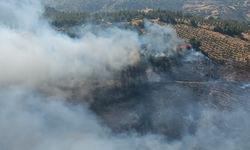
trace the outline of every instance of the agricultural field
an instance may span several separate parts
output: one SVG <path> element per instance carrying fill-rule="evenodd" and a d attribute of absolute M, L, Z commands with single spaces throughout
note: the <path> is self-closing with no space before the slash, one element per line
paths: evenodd
<path fill-rule="evenodd" d="M 195 28 L 187 25 L 179 24 L 175 26 L 175 28 L 177 32 L 180 37 L 188 40 L 193 38 L 197 39 L 201 41 L 201 50 L 205 53 L 211 58 L 220 61 L 233 61 L 241 63 L 249 63 L 250 61 L 250 44 L 248 41 L 240 40 L 242 39 L 232 37 L 215 32 L 206 29 L 200 28 Z"/>

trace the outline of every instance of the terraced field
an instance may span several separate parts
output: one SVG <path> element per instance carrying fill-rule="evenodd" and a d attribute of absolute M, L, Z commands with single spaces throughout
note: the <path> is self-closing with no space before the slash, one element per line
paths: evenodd
<path fill-rule="evenodd" d="M 209 57 L 215 60 L 219 61 L 223 61 L 227 62 L 231 61 L 239 63 L 250 63 L 250 43 L 246 41 L 242 40 L 238 38 L 229 37 L 222 34 L 205 29 L 201 28 L 195 28 L 187 25 L 179 24 L 175 26 L 177 33 L 180 37 L 185 39 L 188 40 L 194 38 L 201 41 L 201 50 Z"/>

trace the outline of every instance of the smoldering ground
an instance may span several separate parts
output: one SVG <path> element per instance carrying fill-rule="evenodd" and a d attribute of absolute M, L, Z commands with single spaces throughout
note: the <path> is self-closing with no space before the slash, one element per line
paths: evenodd
<path fill-rule="evenodd" d="M 1 13 L 0 18 L 0 66 L 1 70 L 0 81 L 0 149 L 7 150 L 58 150 L 69 149 L 73 150 L 88 149 L 98 150 L 103 149 L 125 150 L 130 149 L 138 150 L 142 149 L 157 150 L 168 149 L 172 150 L 179 149 L 249 149 L 250 132 L 249 107 L 249 89 L 246 83 L 221 81 L 218 76 L 210 76 L 216 74 L 216 65 L 200 53 L 191 51 L 180 54 L 174 50 L 180 41 L 172 28 L 147 23 L 147 34 L 140 36 L 135 32 L 113 27 L 94 32 L 90 30 L 83 32 L 79 38 L 73 39 L 62 33 L 56 31 L 42 18 L 43 8 L 39 1 L 25 0 L 2 0 L 0 4 Z M 154 37 L 159 40 L 149 40 Z M 156 56 L 153 60 L 151 56 Z"/>

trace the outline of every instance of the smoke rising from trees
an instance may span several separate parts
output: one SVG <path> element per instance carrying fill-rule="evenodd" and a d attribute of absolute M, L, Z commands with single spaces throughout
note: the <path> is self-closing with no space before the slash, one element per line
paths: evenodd
<path fill-rule="evenodd" d="M 157 84 L 145 90 L 141 88 L 140 97 L 128 97 L 127 100 L 133 100 L 129 107 L 118 104 L 109 106 L 103 104 L 102 108 L 110 108 L 108 112 L 98 115 L 91 110 L 88 103 L 71 103 L 67 100 L 74 101 L 70 94 L 64 90 L 68 88 L 81 87 L 82 101 L 84 101 L 85 95 L 97 81 L 105 87 L 115 78 L 116 73 L 131 65 L 136 65 L 141 59 L 140 53 L 145 47 L 151 51 L 168 55 L 175 55 L 175 49 L 181 40 L 178 39 L 173 29 L 169 27 L 156 25 L 148 23 L 148 33 L 144 36 L 139 36 L 136 32 L 112 27 L 96 33 L 84 30 L 80 38 L 74 39 L 53 29 L 46 20 L 42 18 L 43 6 L 39 1 L 25 0 L 1 0 L 0 5 L 0 53 L 0 66 L 1 70 L 0 81 L 0 149 L 5 150 L 80 150 L 84 149 L 97 150 L 146 150 L 159 150 L 168 149 L 172 150 L 189 149 L 227 149 L 231 150 L 240 149 L 249 149 L 250 132 L 249 107 L 249 90 L 247 86 L 240 90 L 232 84 L 233 88 L 223 84 L 222 88 L 235 90 L 232 100 L 238 100 L 226 105 L 216 99 L 217 91 L 209 92 L 206 97 L 194 94 L 197 92 L 173 82 L 169 85 Z M 142 121 L 143 134 L 136 131 L 114 133 L 108 124 L 140 125 Z M 165 83 L 174 77 L 164 77 L 160 74 L 155 73 L 160 78 L 166 78 Z M 173 76 L 180 74 L 177 68 L 172 68 Z M 194 55 L 188 55 L 188 62 L 196 63 L 194 59 L 189 58 Z M 189 71 L 185 65 L 180 65 L 181 70 Z M 211 87 L 219 83 L 215 81 L 210 81 Z M 111 120 L 105 122 L 102 117 Z M 145 125 L 148 119 L 149 127 Z M 149 80 L 154 83 L 157 80 Z"/>

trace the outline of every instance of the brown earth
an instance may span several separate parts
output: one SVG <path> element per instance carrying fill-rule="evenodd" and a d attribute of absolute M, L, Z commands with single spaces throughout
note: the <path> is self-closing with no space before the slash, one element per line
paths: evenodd
<path fill-rule="evenodd" d="M 242 40 L 241 39 L 228 36 L 202 28 L 194 28 L 194 27 L 182 24 L 179 24 L 175 26 L 177 33 L 181 38 L 188 40 L 195 38 L 201 41 L 201 50 L 209 57 L 214 60 L 222 62 L 231 62 L 249 64 L 250 62 L 250 42 Z"/>

